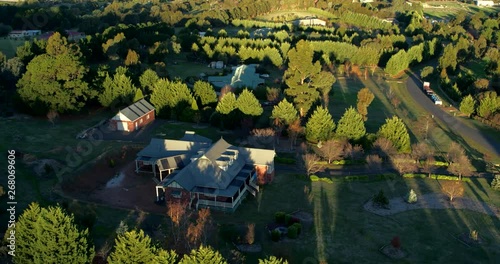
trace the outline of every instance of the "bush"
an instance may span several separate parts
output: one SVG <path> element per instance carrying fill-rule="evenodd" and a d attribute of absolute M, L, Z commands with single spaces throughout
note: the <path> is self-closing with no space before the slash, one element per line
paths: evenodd
<path fill-rule="evenodd" d="M 312 182 L 316 182 L 320 180 L 318 176 L 314 175 L 312 175 L 311 174 L 310 179 Z"/>
<path fill-rule="evenodd" d="M 288 226 L 291 224 L 291 218 L 292 218 L 290 214 L 286 214 L 284 220 L 285 225 Z"/>
<path fill-rule="evenodd" d="M 279 241 L 281 237 L 281 233 L 277 230 L 273 230 L 272 232 L 271 230 L 271 240 L 275 242 Z"/>
<path fill-rule="evenodd" d="M 374 196 L 372 200 L 373 202 L 373 204 L 384 207 L 387 207 L 389 205 L 389 201 L 382 190 L 380 190 L 378 194 Z"/>
<path fill-rule="evenodd" d="M 302 226 L 300 223 L 295 223 L 291 226 L 295 226 L 297 228 L 297 232 L 299 236 L 300 235 Z"/>
<path fill-rule="evenodd" d="M 275 215 L 275 222 L 281 224 L 285 224 L 286 214 L 287 213 L 283 212 L 279 211 L 281 212 L 276 212 Z"/>
<path fill-rule="evenodd" d="M 276 157 L 275 157 L 274 161 L 277 163 L 293 165 L 294 164 L 296 164 L 296 160 L 292 158 Z"/>
<path fill-rule="evenodd" d="M 491 184 L 491 188 L 498 191 L 499 189 L 500 191 L 500 175 L 495 175 L 495 177 L 492 181 Z"/>
<path fill-rule="evenodd" d="M 116 164 L 115 165 L 115 160 L 114 159 L 110 159 L 109 162 L 109 166 L 112 168 L 114 168 Z"/>
<path fill-rule="evenodd" d="M 456 176 L 442 175 L 432 174 L 431 175 L 430 179 L 443 180 L 449 180 L 454 181 L 461 180 Z M 403 178 L 427 178 L 427 174 L 422 174 L 406 173 L 408 174 L 403 174 Z M 466 182 L 472 182 L 470 178 L 468 178 L 462 177 L 461 181 Z"/>
<path fill-rule="evenodd" d="M 413 189 L 411 189 L 407 195 L 405 199 L 406 202 L 411 204 L 412 203 L 416 203 L 417 201 L 417 196 Z"/>
<path fill-rule="evenodd" d="M 298 237 L 298 227 L 294 225 L 293 225 L 288 228 L 288 232 L 287 234 L 289 238 L 294 239 Z"/>

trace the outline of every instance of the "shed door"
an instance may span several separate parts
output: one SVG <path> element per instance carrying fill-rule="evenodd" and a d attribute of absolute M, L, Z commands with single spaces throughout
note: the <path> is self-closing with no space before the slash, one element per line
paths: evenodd
<path fill-rule="evenodd" d="M 127 122 L 117 122 L 117 130 L 122 131 L 128 131 Z"/>

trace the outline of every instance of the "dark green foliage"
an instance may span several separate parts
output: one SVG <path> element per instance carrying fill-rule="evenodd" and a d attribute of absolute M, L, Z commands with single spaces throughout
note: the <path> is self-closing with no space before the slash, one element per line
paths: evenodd
<path fill-rule="evenodd" d="M 480 117 L 487 118 L 494 114 L 498 111 L 500 110 L 500 96 L 497 96 L 497 93 L 493 91 L 489 91 L 491 92 L 486 92 L 480 95 L 479 105 L 477 109 L 477 113 Z"/>
<path fill-rule="evenodd" d="M 408 55 L 404 50 L 400 50 L 400 51 L 392 56 L 387 63 L 385 70 L 388 73 L 393 76 L 397 75 L 409 67 L 410 61 L 410 59 Z"/>
<path fill-rule="evenodd" d="M 300 235 L 302 230 L 302 224 L 300 223 L 293 223 L 292 226 L 295 226 L 297 230 L 297 234 Z"/>
<path fill-rule="evenodd" d="M 475 112 L 476 102 L 474 98 L 470 95 L 469 95 L 465 97 L 461 100 L 460 107 L 459 106 L 460 111 L 468 116 L 470 116 Z"/>
<path fill-rule="evenodd" d="M 154 85 L 158 80 L 159 78 L 157 74 L 154 70 L 150 69 L 147 69 L 147 70 L 143 72 L 139 79 L 140 83 L 141 86 L 144 91 L 148 91 L 150 92 L 153 90 L 154 86 Z"/>
<path fill-rule="evenodd" d="M 189 107 L 194 99 L 191 94 L 190 90 L 187 85 L 178 81 L 172 82 L 166 79 L 160 79 L 154 84 L 154 88 L 150 99 L 151 103 L 155 106 L 156 110 L 158 116 L 169 118 L 175 118 L 179 117 L 186 108 Z"/>
<path fill-rule="evenodd" d="M 296 159 L 291 158 L 279 157 L 275 157 L 274 160 L 276 163 L 285 164 L 296 164 Z"/>
<path fill-rule="evenodd" d="M 298 237 L 298 230 L 297 226 L 296 226 L 293 225 L 288 227 L 288 231 L 287 236 L 292 239 L 294 239 Z"/>
<path fill-rule="evenodd" d="M 286 226 L 289 226 L 291 223 L 292 216 L 289 214 L 285 214 L 285 217 L 284 222 Z"/>
<path fill-rule="evenodd" d="M 286 213 L 284 212 L 279 211 L 281 212 L 276 212 L 275 215 L 275 222 L 279 224 L 285 224 L 286 222 L 285 223 Z"/>
<path fill-rule="evenodd" d="M 394 117 L 386 119 L 386 124 L 382 125 L 378 132 L 378 136 L 385 138 L 391 141 L 396 148 L 397 148 L 399 152 L 408 153 L 411 151 L 411 146 L 410 137 L 408 132 L 406 126 L 402 120 L 396 116 L 392 116 Z"/>
<path fill-rule="evenodd" d="M 306 138 L 309 142 L 313 142 L 315 143 L 321 141 L 325 141 L 329 139 L 333 136 L 333 132 L 335 128 L 335 124 L 331 115 L 327 109 L 319 105 L 307 122 L 305 130 Z"/>
<path fill-rule="evenodd" d="M 16 224 L 16 250 L 13 259 L 14 263 L 90 263 L 94 255 L 94 248 L 90 246 L 88 230 L 79 230 L 74 223 L 74 216 L 66 214 L 60 206 L 54 207 L 42 208 L 37 204 L 33 202 L 23 213 Z"/>
<path fill-rule="evenodd" d="M 362 138 L 366 133 L 366 129 L 364 123 L 363 116 L 356 111 L 353 107 L 347 108 L 344 114 L 339 121 L 337 125 L 336 132 L 336 136 L 342 138 L 346 138 L 350 140 L 358 140 Z"/>
<path fill-rule="evenodd" d="M 389 201 L 382 190 L 380 190 L 378 194 L 374 196 L 372 200 L 373 204 L 379 206 L 383 207 L 387 207 L 389 205 Z"/>
<path fill-rule="evenodd" d="M 283 258 L 278 258 L 274 256 L 271 256 L 265 259 L 259 259 L 259 264 L 288 264 L 288 262 L 287 261 L 282 259 Z"/>
<path fill-rule="evenodd" d="M 179 263 L 180 264 L 208 263 L 213 264 L 226 264 L 227 262 L 219 252 L 210 247 L 206 247 L 202 245 L 199 249 L 193 250 L 188 254 L 184 255 L 184 256 Z"/>
<path fill-rule="evenodd" d="M 271 240 L 275 242 L 278 242 L 280 240 L 281 236 L 281 235 L 280 231 L 276 230 L 272 230 L 274 231 L 271 231 Z"/>
<path fill-rule="evenodd" d="M 124 68 L 118 68 L 112 79 L 107 73 L 105 79 L 102 85 L 104 90 L 99 96 L 99 102 L 105 107 L 112 107 L 123 106 L 131 104 L 133 100 L 136 93 L 137 89 L 133 84 L 131 78 L 127 76 Z"/>

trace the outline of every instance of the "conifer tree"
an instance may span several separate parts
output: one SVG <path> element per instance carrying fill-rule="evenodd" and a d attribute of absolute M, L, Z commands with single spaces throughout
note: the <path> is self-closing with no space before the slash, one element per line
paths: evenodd
<path fill-rule="evenodd" d="M 475 111 L 475 105 L 476 103 L 474 98 L 470 95 L 469 95 L 465 97 L 464 97 L 461 102 L 459 107 L 460 111 L 470 117 Z"/>
<path fill-rule="evenodd" d="M 152 263 L 164 264 L 176 263 L 177 255 L 174 251 L 167 251 L 162 249 L 158 249 L 152 245 L 150 237 L 144 234 L 143 230 L 136 231 L 132 230 L 118 236 L 118 237 L 115 241 L 114 251 L 110 255 L 107 260 L 109 264 L 126 264 L 145 263 L 143 264 Z"/>
<path fill-rule="evenodd" d="M 236 103 L 237 107 L 243 114 L 251 116 L 258 116 L 262 114 L 263 113 L 263 109 L 261 105 L 253 93 L 247 89 L 244 89 L 242 93 L 238 96 Z"/>
<path fill-rule="evenodd" d="M 150 69 L 147 69 L 147 70 L 143 72 L 139 79 L 140 84 L 142 89 L 145 91 L 150 91 L 150 93 L 153 89 L 154 84 L 158 81 L 159 78 L 157 74 L 154 70 Z"/>
<path fill-rule="evenodd" d="M 327 109 L 321 106 L 318 106 L 307 122 L 305 130 L 306 138 L 308 141 L 313 142 L 325 141 L 331 138 L 333 134 L 333 130 L 335 129 L 335 124 L 331 115 Z"/>
<path fill-rule="evenodd" d="M 489 118 L 492 114 L 496 113 L 500 108 L 500 96 L 499 96 L 493 91 L 489 91 L 491 92 L 486 92 L 481 94 L 480 96 L 479 105 L 477 109 L 477 114 L 481 117 L 485 118 Z"/>
<path fill-rule="evenodd" d="M 80 230 L 76 227 L 73 215 L 69 215 L 59 206 L 56 207 L 40 208 L 38 204 L 32 203 L 23 213 L 16 224 L 16 251 L 13 259 L 14 263 L 90 263 L 94 255 L 94 249 L 89 243 L 89 235 L 88 230 Z"/>
<path fill-rule="evenodd" d="M 102 85 L 105 90 L 100 94 L 98 99 L 102 106 L 107 107 L 113 107 L 117 105 L 127 105 L 131 103 L 134 98 L 137 88 L 133 85 L 132 81 L 129 77 L 125 75 L 124 68 L 118 68 L 112 79 L 108 74 L 106 77 Z"/>
<path fill-rule="evenodd" d="M 385 138 L 392 142 L 399 152 L 405 153 L 409 153 L 411 150 L 411 146 L 410 137 L 408 132 L 406 126 L 402 120 L 396 116 L 391 117 L 393 118 L 387 118 L 385 124 L 381 126 L 378 132 L 378 136 Z"/>
<path fill-rule="evenodd" d="M 289 58 L 288 68 L 284 75 L 285 82 L 288 87 L 285 91 L 287 95 L 292 97 L 296 107 L 302 117 L 306 115 L 312 106 L 320 97 L 320 91 L 322 92 L 326 89 L 331 89 L 331 87 L 335 81 L 335 79 L 331 73 L 321 71 L 321 66 L 319 61 L 313 62 L 314 50 L 311 44 L 303 40 L 302 40 L 297 43 L 295 48 L 291 49 L 288 53 L 288 60 Z"/>
<path fill-rule="evenodd" d="M 288 261 L 286 260 L 281 259 L 283 258 L 278 258 L 274 256 L 271 256 L 265 259 L 259 259 L 259 264 L 288 264 Z"/>
<path fill-rule="evenodd" d="M 138 90 L 137 88 L 134 96 L 133 102 L 136 102 L 144 98 L 143 94 L 141 89 L 138 88 Z"/>
<path fill-rule="evenodd" d="M 228 92 L 221 98 L 216 107 L 216 111 L 221 114 L 226 115 L 230 113 L 234 110 L 237 109 L 237 101 L 234 93 L 232 92 Z"/>
<path fill-rule="evenodd" d="M 201 245 L 198 249 L 194 250 L 192 250 L 190 254 L 186 254 L 181 260 L 178 264 L 193 264 L 198 263 L 223 264 L 227 264 L 227 262 L 219 252 L 215 250 L 210 247 Z"/>
<path fill-rule="evenodd" d="M 275 120 L 275 119 L 279 119 L 284 125 L 289 125 L 298 119 L 298 113 L 297 111 L 292 104 L 285 99 L 283 99 L 283 100 L 273 107 L 271 118 Z"/>
<path fill-rule="evenodd" d="M 170 117 L 174 117 L 178 115 L 183 111 L 185 107 L 189 107 L 193 99 L 190 90 L 187 85 L 178 81 L 172 82 L 166 79 L 161 78 L 154 85 L 153 91 L 151 95 L 151 103 L 154 105 L 159 116 Z"/>
<path fill-rule="evenodd" d="M 217 95 L 213 87 L 210 83 L 202 81 L 198 81 L 194 83 L 193 92 L 196 99 L 198 99 L 202 106 L 205 106 L 217 102 Z"/>
<path fill-rule="evenodd" d="M 400 51 L 392 56 L 391 57 L 388 61 L 386 66 L 385 71 L 391 75 L 394 76 L 400 73 L 409 67 L 410 61 L 408 54 L 404 50 L 400 50 Z"/>
<path fill-rule="evenodd" d="M 365 135 L 366 131 L 365 125 L 363 120 L 363 116 L 356 111 L 353 107 L 349 107 L 339 121 L 337 126 L 336 133 L 336 137 L 344 137 L 350 140 L 359 140 Z"/>

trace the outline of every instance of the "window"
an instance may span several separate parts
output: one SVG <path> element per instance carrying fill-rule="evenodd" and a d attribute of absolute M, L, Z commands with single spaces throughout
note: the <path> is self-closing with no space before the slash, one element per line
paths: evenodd
<path fill-rule="evenodd" d="M 146 119 L 148 120 L 150 118 L 150 114 L 147 114 Z"/>
<path fill-rule="evenodd" d="M 140 122 L 141 125 L 143 123 L 143 119 L 141 117 Z"/>
<path fill-rule="evenodd" d="M 177 198 L 181 198 L 182 196 L 182 192 L 179 190 L 176 190 L 172 191 L 172 197 Z"/>

